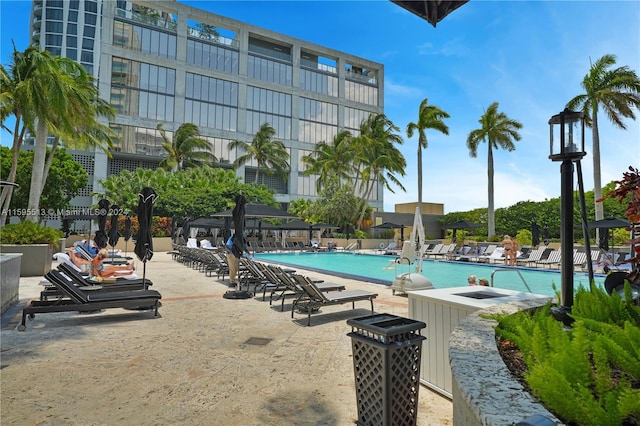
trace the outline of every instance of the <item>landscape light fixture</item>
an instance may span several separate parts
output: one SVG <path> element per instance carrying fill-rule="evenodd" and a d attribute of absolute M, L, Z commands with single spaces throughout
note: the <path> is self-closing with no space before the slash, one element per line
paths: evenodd
<path fill-rule="evenodd" d="M 573 261 L 573 214 L 574 210 L 573 195 L 573 163 L 583 158 L 586 154 L 584 147 L 584 113 L 572 111 L 565 108 L 562 112 L 551 117 L 549 121 L 550 131 L 550 153 L 549 158 L 553 161 L 561 161 L 561 277 L 561 297 L 559 310 L 565 314 L 571 311 L 573 303 L 573 274 L 574 270 Z"/>

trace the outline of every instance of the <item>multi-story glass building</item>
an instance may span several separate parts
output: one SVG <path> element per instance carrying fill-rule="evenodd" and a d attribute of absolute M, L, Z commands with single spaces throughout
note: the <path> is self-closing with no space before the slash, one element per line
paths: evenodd
<path fill-rule="evenodd" d="M 302 157 L 309 154 L 319 141 L 331 141 L 338 132 L 345 129 L 357 135 L 359 124 L 371 113 L 384 113 L 384 68 L 382 64 L 214 14 L 173 1 L 49 0 L 33 0 L 31 21 L 32 40 L 51 53 L 76 60 L 86 67 L 99 82 L 100 96 L 116 108 L 117 116 L 109 125 L 121 136 L 110 159 L 102 151 L 88 152 L 71 151 L 89 173 L 91 183 L 74 202 L 77 206 L 91 205 L 91 191 L 100 191 L 98 180 L 126 169 L 155 168 L 164 154 L 157 126 L 161 122 L 169 137 L 183 123 L 190 122 L 198 125 L 202 134 L 211 144 L 222 167 L 229 167 L 240 153 L 228 150 L 229 143 L 236 139 L 250 142 L 262 123 L 268 122 L 276 131 L 275 139 L 283 141 L 289 152 L 291 168 L 287 181 L 275 175 L 260 174 L 267 186 L 275 190 L 277 199 L 284 204 L 296 198 L 312 198 L 316 196 L 316 177 L 303 175 Z M 247 182 L 254 182 L 257 164 L 249 163 L 235 172 Z M 383 209 L 383 186 L 378 185 L 369 202 L 376 209 Z"/>

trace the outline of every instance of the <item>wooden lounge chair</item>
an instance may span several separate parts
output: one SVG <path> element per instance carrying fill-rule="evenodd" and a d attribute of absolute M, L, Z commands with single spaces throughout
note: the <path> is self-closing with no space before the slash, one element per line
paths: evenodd
<path fill-rule="evenodd" d="M 295 308 L 298 307 L 307 312 L 307 326 L 310 326 L 310 321 L 311 313 L 322 306 L 337 305 L 352 302 L 352 309 L 355 309 L 355 302 L 367 300 L 371 305 L 371 313 L 374 313 L 373 301 L 379 294 L 362 290 L 352 290 L 337 292 L 322 293 L 314 283 L 306 277 L 299 275 L 293 275 L 293 277 L 303 290 L 304 293 L 292 303 L 291 317 L 293 318 Z"/>
<path fill-rule="evenodd" d="M 154 310 L 154 316 L 157 316 L 161 297 L 160 293 L 154 290 L 136 290 L 117 292 L 87 292 L 74 285 L 69 281 L 58 270 L 51 270 L 44 276 L 51 282 L 68 298 L 50 301 L 33 301 L 23 309 L 21 323 L 18 327 L 18 331 L 24 331 L 26 327 L 26 320 L 27 316 L 31 319 L 37 314 L 42 313 L 65 312 L 88 312 L 113 308 L 127 308 L 134 309 L 145 308 Z"/>

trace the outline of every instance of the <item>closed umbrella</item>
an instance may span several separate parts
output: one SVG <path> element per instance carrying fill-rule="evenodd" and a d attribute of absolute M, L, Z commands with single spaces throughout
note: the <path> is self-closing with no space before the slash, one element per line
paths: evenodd
<path fill-rule="evenodd" d="M 132 234 L 131 227 L 131 217 L 128 213 L 125 218 L 124 226 L 123 237 L 125 241 L 125 255 L 127 254 L 128 248 L 128 242 L 131 238 Z"/>
<path fill-rule="evenodd" d="M 137 212 L 139 224 L 139 228 L 134 251 L 138 257 L 143 263 L 143 280 L 145 279 L 146 273 L 146 262 L 152 258 L 153 254 L 153 246 L 151 234 L 151 227 L 153 212 L 153 205 L 157 199 L 157 195 L 153 189 L 149 187 L 145 187 L 138 195 L 138 205 Z"/>
<path fill-rule="evenodd" d="M 244 233 L 245 229 L 245 211 L 246 199 L 241 193 L 235 196 L 235 206 L 232 212 L 232 219 L 235 231 L 235 233 L 232 239 L 232 246 L 231 250 L 233 255 L 238 260 L 247 249 L 245 243 Z M 238 282 L 238 289 L 228 291 L 222 296 L 227 299 L 247 299 L 253 296 L 247 291 L 240 290 L 240 285 Z"/>
<path fill-rule="evenodd" d="M 98 229 L 95 235 L 94 241 L 96 245 L 99 249 L 105 248 L 107 245 L 108 239 L 106 231 L 106 223 L 110 204 L 108 200 L 102 198 L 98 203 L 98 214 L 97 218 L 98 222 Z"/>
<path fill-rule="evenodd" d="M 118 243 L 120 235 L 118 231 L 119 207 L 118 205 L 111 205 L 112 213 L 110 223 L 110 227 L 108 236 L 108 240 L 109 244 L 112 248 L 112 258 L 114 253 L 115 245 Z"/>
<path fill-rule="evenodd" d="M 547 225 L 544 225 L 543 230 L 543 241 L 546 247 L 547 246 L 548 246 L 550 242 L 550 236 L 549 229 Z"/>
<path fill-rule="evenodd" d="M 540 229 L 538 224 L 534 221 L 531 226 L 532 228 L 532 245 L 534 246 L 538 246 L 540 242 Z"/>
<path fill-rule="evenodd" d="M 185 242 L 188 240 L 189 236 L 190 226 L 190 220 L 189 216 L 185 216 L 183 220 L 182 229 L 182 235 Z"/>

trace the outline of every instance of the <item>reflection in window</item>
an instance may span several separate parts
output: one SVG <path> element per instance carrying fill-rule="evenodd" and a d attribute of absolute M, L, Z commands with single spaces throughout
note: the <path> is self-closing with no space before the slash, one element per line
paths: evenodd
<path fill-rule="evenodd" d="M 252 78 L 264 81 L 290 86 L 292 85 L 292 65 L 272 60 L 251 55 L 248 55 L 248 76 Z"/>
<path fill-rule="evenodd" d="M 159 131 L 156 129 L 110 123 L 110 127 L 120 136 L 114 143 L 114 151 L 159 156 L 163 156 L 167 153 L 162 146 L 163 140 Z M 166 131 L 166 135 L 170 140 L 174 136 L 172 131 Z"/>
<path fill-rule="evenodd" d="M 114 21 L 114 28 L 113 43 L 114 45 L 157 56 L 176 59 L 176 35 L 159 31 L 119 21 Z"/>
<path fill-rule="evenodd" d="M 338 113 L 338 109 L 337 105 L 305 98 L 300 98 L 300 107 L 299 140 L 304 142 L 317 143 L 321 141 L 331 141 L 337 133 Z"/>
<path fill-rule="evenodd" d="M 112 64 L 111 104 L 118 112 L 122 114 L 167 121 L 173 121 L 174 111 L 175 70 L 150 64 L 114 57 Z"/>
<path fill-rule="evenodd" d="M 369 85 L 358 83 L 353 81 L 345 80 L 345 95 L 346 99 L 357 102 L 370 105 L 378 106 L 378 88 Z"/>
<path fill-rule="evenodd" d="M 319 72 L 311 71 L 304 69 L 300 69 L 300 88 L 304 90 L 320 93 L 331 96 L 338 96 L 338 77 Z"/>
<path fill-rule="evenodd" d="M 186 78 L 185 95 L 186 99 L 185 104 L 185 121 L 194 123 L 199 126 L 233 131 L 237 130 L 238 83 L 212 78 L 195 74 L 187 73 Z"/>
<path fill-rule="evenodd" d="M 234 74 L 238 74 L 238 61 L 239 55 L 238 51 L 228 48 L 216 45 L 189 39 L 187 42 L 187 63 L 193 64 Z"/>
<path fill-rule="evenodd" d="M 369 116 L 375 112 L 370 111 L 366 111 L 353 108 L 345 107 L 345 128 L 351 131 L 352 135 L 358 135 L 361 123 L 369 117 Z"/>

